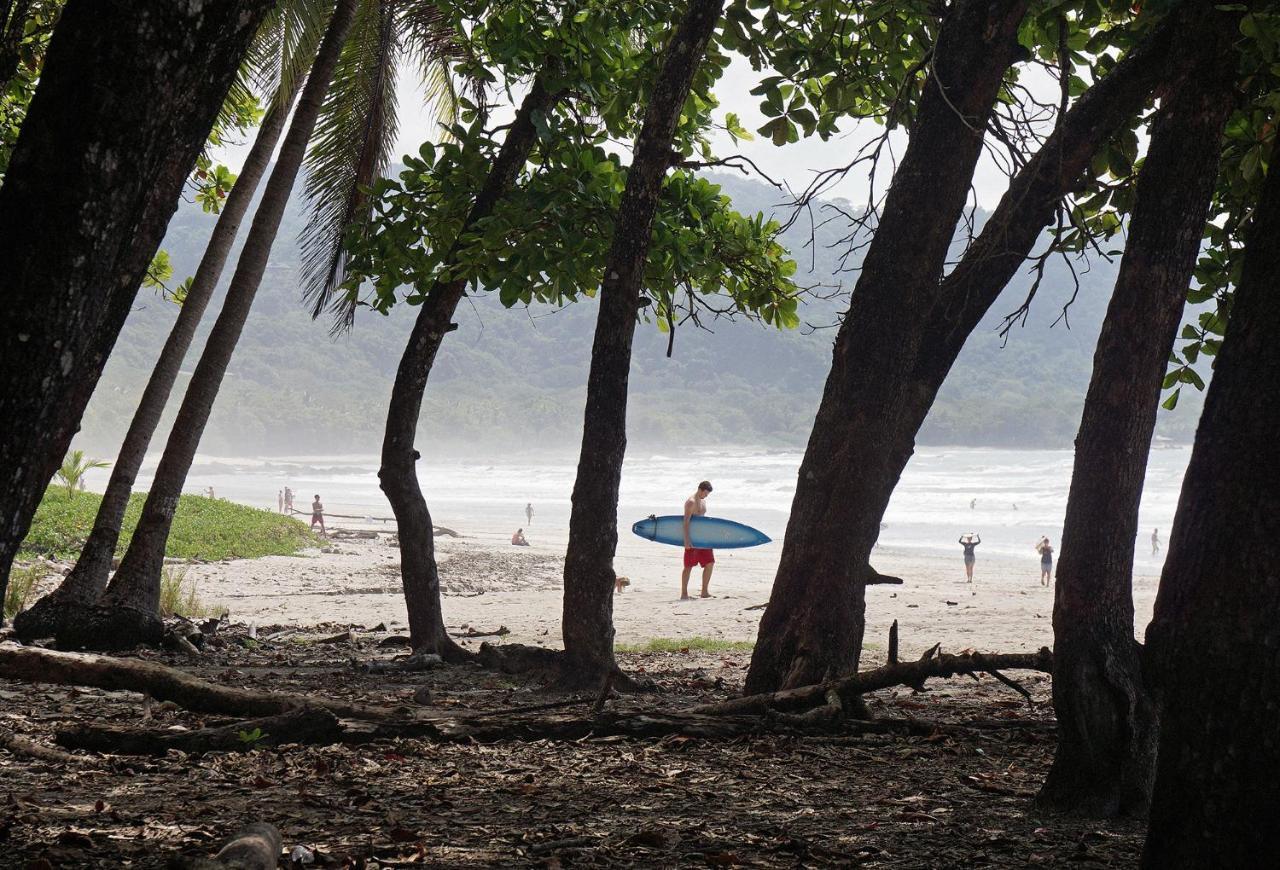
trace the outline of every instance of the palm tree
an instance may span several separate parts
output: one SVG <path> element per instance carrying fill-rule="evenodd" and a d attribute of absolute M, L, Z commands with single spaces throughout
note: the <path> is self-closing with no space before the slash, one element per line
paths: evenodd
<path fill-rule="evenodd" d="M 385 169 L 396 132 L 395 73 L 401 56 L 409 55 L 421 66 L 429 95 L 440 108 L 451 106 L 447 58 L 454 43 L 441 13 L 429 2 L 392 3 L 387 0 L 360 0 L 317 122 L 316 144 L 308 160 L 308 199 L 315 215 L 304 234 L 308 256 L 327 267 L 308 270 L 326 295 L 342 276 L 341 240 L 344 223 L 358 220 L 363 199 L 362 189 Z M 93 603 L 106 586 L 129 494 L 201 316 L 218 281 L 242 219 L 267 165 L 328 19 L 328 5 L 320 0 L 290 0 L 280 5 L 262 27 L 247 63 L 262 89 L 274 93 L 273 102 L 220 217 L 177 320 L 133 419 L 92 533 L 73 572 L 56 591 L 24 614 L 23 625 L 14 627 L 25 636 L 55 635 L 59 603 Z M 183 436 L 198 441 L 204 425 L 203 419 Z M 182 465 L 178 489 L 185 480 L 190 461 Z M 273 241 L 280 220 L 269 230 Z"/>
<path fill-rule="evenodd" d="M 241 223 L 278 142 L 306 69 L 324 30 L 326 19 L 322 3 L 312 0 L 292 0 L 275 8 L 260 28 L 239 77 L 224 106 L 244 101 L 252 82 L 275 94 L 235 183 L 227 197 L 195 275 L 183 298 L 181 309 L 155 365 L 123 441 L 90 534 L 73 569 L 66 579 L 53 591 L 15 619 L 14 631 L 23 638 L 46 637 L 56 634 L 64 603 L 93 603 L 105 590 L 133 485 L 198 326 L 219 281 Z M 226 128 L 228 120 L 220 116 L 219 127 Z"/>
<path fill-rule="evenodd" d="M 67 489 L 69 496 L 73 496 L 77 489 L 84 491 L 84 475 L 91 469 L 110 467 L 110 463 L 102 460 L 90 459 L 86 461 L 83 450 L 76 449 L 69 452 L 56 474 L 58 478 Z"/>
<path fill-rule="evenodd" d="M 254 218 L 224 302 L 189 384 L 128 550 L 101 601 L 105 606 L 97 618 L 72 620 L 60 628 L 59 641 L 74 646 L 112 647 L 157 641 L 163 631 L 158 611 L 163 556 L 178 499 L 213 404 L 258 289 L 293 185 L 356 13 L 358 0 L 338 0 L 316 55 Z"/>

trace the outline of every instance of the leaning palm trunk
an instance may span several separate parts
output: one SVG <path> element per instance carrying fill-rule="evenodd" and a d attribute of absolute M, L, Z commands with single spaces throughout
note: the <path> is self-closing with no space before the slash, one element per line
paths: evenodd
<path fill-rule="evenodd" d="M 428 374 L 466 286 L 466 279 L 435 282 L 423 303 L 398 368 L 389 405 L 379 473 L 380 484 L 396 517 L 401 553 L 401 568 L 412 643 L 415 649 L 426 649 L 456 662 L 469 656 L 447 635 L 443 625 L 438 569 L 434 556 L 432 519 L 416 475 L 415 465 L 419 456 L 414 444 Z M 479 221 L 488 216 L 513 183 L 537 140 L 534 114 L 548 112 L 564 93 L 549 94 L 539 77 L 525 97 L 490 171 L 456 238 L 461 238 Z M 445 263 L 456 262 L 456 242 Z"/>
<path fill-rule="evenodd" d="M 157 613 L 164 551 L 179 497 L 221 383 L 260 284 L 292 188 L 353 18 L 357 0 L 339 0 L 322 42 L 255 216 L 225 301 L 188 388 L 128 550 L 102 601 L 104 608 L 93 618 L 65 626 L 58 634 L 59 642 L 74 646 L 129 646 L 158 639 L 161 629 Z"/>
<path fill-rule="evenodd" d="M 290 94 L 287 102 L 272 109 L 265 118 L 242 169 L 224 205 L 177 318 L 156 363 L 124 439 L 88 539 L 73 570 L 56 590 L 13 619 L 15 633 L 25 639 L 55 635 L 66 602 L 93 603 L 105 590 L 133 485 L 200 321 L 220 277 L 243 218 L 283 131 L 294 96 Z"/>

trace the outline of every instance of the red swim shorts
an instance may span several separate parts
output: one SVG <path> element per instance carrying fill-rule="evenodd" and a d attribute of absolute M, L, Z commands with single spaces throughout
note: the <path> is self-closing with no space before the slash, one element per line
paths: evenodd
<path fill-rule="evenodd" d="M 715 561 L 713 551 L 708 548 L 686 548 L 684 551 L 684 567 L 691 568 L 696 565 L 703 566 L 713 565 Z"/>

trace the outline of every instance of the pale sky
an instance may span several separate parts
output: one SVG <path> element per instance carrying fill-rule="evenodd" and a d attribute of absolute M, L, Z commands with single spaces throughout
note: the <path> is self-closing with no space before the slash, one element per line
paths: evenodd
<path fill-rule="evenodd" d="M 825 142 L 815 136 L 779 148 L 759 135 L 754 141 L 735 144 L 722 132 L 712 139 L 718 157 L 740 153 L 750 158 L 770 177 L 799 191 L 811 183 L 815 172 L 848 163 L 858 148 L 879 134 L 880 128 L 868 121 L 843 123 L 841 133 Z M 423 108 L 422 93 L 412 73 L 413 65 L 402 64 L 399 84 L 399 133 L 393 160 L 397 162 L 404 153 L 416 154 L 421 143 L 435 138 L 437 132 L 431 117 Z M 735 59 L 715 89 L 721 104 L 714 117 L 721 122 L 726 112 L 735 112 L 746 129 L 753 131 L 767 121 L 758 109 L 760 98 L 749 93 L 765 73 L 755 73 L 746 62 Z M 1006 179 L 990 156 L 984 154 L 974 179 L 977 202 L 984 208 L 993 209 L 1006 187 Z M 867 174 L 862 166 L 856 172 L 834 186 L 823 196 L 828 199 L 841 197 L 858 204 L 865 203 L 867 194 Z M 242 143 L 216 151 L 214 157 L 236 170 L 241 165 L 248 146 Z M 898 131 L 890 141 L 899 158 L 906 144 L 906 134 Z M 887 166 L 876 180 L 881 195 L 888 180 Z"/>

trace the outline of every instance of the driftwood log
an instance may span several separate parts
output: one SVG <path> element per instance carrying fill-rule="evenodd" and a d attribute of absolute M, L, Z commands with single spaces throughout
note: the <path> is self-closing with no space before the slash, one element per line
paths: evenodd
<path fill-rule="evenodd" d="M 57 651 L 0 643 L 0 677 L 36 683 L 89 686 L 110 690 L 129 690 L 147 694 L 158 700 L 171 701 L 188 710 L 230 716 L 262 716 L 278 714 L 305 707 L 324 707 L 340 717 L 375 720 L 391 718 L 392 710 L 298 695 L 258 692 L 211 683 L 174 668 L 138 659 Z"/>
<path fill-rule="evenodd" d="M 984 673 L 1000 676 L 999 671 L 1018 669 L 1052 673 L 1052 652 L 1046 647 L 1035 653 L 993 654 L 969 653 L 961 655 L 941 654 L 935 645 L 918 661 L 893 663 L 857 674 L 812 685 L 771 693 L 748 696 L 693 708 L 690 712 L 705 715 L 760 715 L 770 711 L 791 711 L 804 710 L 828 703 L 828 693 L 833 690 L 843 699 L 849 700 L 868 692 L 900 685 L 920 687 L 927 678 Z"/>
<path fill-rule="evenodd" d="M 193 755 L 213 751 L 247 751 L 266 746 L 274 746 L 291 743 L 308 744 L 325 744 L 342 742 L 345 730 L 333 713 L 322 708 L 310 707 L 290 711 L 279 715 L 248 720 L 220 726 L 186 731 L 157 731 L 105 726 L 83 725 L 57 731 L 54 741 L 65 748 L 90 750 L 107 754 L 160 756 L 173 748 Z"/>
<path fill-rule="evenodd" d="M 256 822 L 248 825 L 235 835 L 212 859 L 178 856 L 169 861 L 169 870 L 273 870 L 277 867 L 284 839 L 275 827 L 266 823 Z"/>

